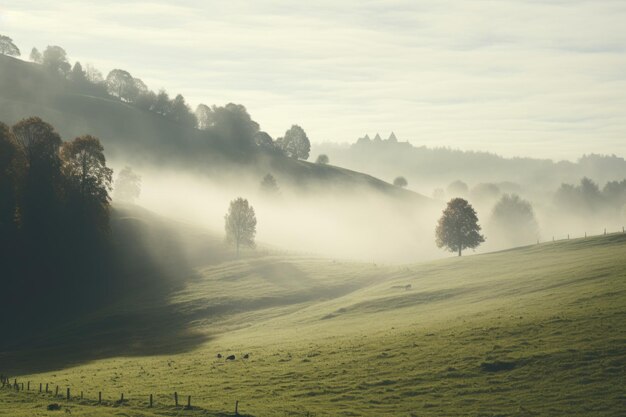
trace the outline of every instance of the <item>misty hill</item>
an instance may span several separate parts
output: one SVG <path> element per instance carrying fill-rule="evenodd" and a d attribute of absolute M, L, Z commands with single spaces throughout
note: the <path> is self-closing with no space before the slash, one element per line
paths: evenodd
<path fill-rule="evenodd" d="M 38 116 L 55 126 L 63 137 L 70 138 L 85 134 L 90 134 L 99 137 L 103 143 L 108 157 L 115 165 L 152 166 L 181 168 L 198 173 L 222 177 L 247 176 L 259 181 L 269 171 L 283 183 L 307 189 L 313 188 L 349 190 L 369 189 L 386 195 L 423 203 L 429 200 L 417 194 L 394 186 L 368 175 L 334 166 L 317 164 L 286 157 L 278 153 L 257 148 L 242 146 L 235 132 L 231 135 L 209 130 L 199 130 L 163 117 L 156 113 L 144 110 L 109 95 L 104 91 L 91 85 L 81 84 L 44 70 L 42 66 L 6 56 L 0 54 L 0 120 L 12 124 L 25 117 Z"/>
<path fill-rule="evenodd" d="M 398 176 L 405 176 L 413 188 L 428 194 L 435 186 L 444 188 L 453 181 L 461 180 L 472 185 L 479 183 L 508 183 L 537 191 L 555 190 L 562 183 L 578 183 L 582 177 L 588 177 L 600 183 L 626 178 L 626 161 L 623 157 L 612 155 L 585 155 L 575 162 L 525 157 L 506 158 L 487 151 L 464 151 L 447 148 L 430 148 L 413 144 L 406 141 L 399 141 L 394 134 L 388 139 L 381 139 L 378 134 L 373 140 L 367 136 L 350 145 L 340 145 L 329 143 L 314 146 L 314 152 L 328 154 L 333 163 L 353 169 L 366 172 L 389 181 Z"/>
<path fill-rule="evenodd" d="M 21 380 L 50 382 L 85 392 L 86 402 L 74 405 L 73 414 L 91 406 L 95 393 L 104 391 L 108 405 L 120 391 L 127 393 L 128 409 L 143 411 L 148 393 L 155 393 L 160 406 L 170 400 L 173 380 L 179 393 L 192 396 L 195 405 L 215 412 L 229 410 L 236 399 L 245 414 L 263 416 L 294 412 L 321 415 L 397 415 L 407 410 L 419 410 L 421 416 L 480 414 L 488 403 L 490 412 L 502 415 L 594 415 L 617 416 L 621 414 L 625 301 L 626 235 L 620 234 L 542 244 L 496 253 L 401 266 L 384 266 L 269 253 L 236 260 L 225 257 L 203 261 L 192 249 L 219 251 L 219 244 L 211 236 L 129 206 L 116 215 L 114 225 L 156 243 L 151 255 L 163 257 L 171 246 L 185 249 L 163 262 L 183 281 L 158 298 L 135 290 L 113 305 L 59 324 L 15 350 L 5 349 L 0 356 L 4 371 Z M 0 402 L 5 410 L 20 410 L 23 395 L 0 391 Z M 233 363 L 216 358 L 217 353 L 238 355 Z M 97 409 L 104 416 L 120 410 L 106 405 Z M 29 401 L 45 405 L 49 398 L 32 395 Z M 178 237 L 172 238 L 171 229 L 179 229 Z M 250 353 L 250 360 L 241 360 L 241 354 Z M 173 242 L 188 241 L 189 247 Z"/>

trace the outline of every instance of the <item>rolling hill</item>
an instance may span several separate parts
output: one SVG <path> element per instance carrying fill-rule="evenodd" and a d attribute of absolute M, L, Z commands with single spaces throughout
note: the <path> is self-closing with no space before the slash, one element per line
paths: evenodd
<path fill-rule="evenodd" d="M 421 204 L 429 204 L 430 199 L 413 192 L 399 188 L 369 175 L 334 166 L 315 164 L 254 148 L 243 150 L 236 145 L 233 138 L 221 136 L 213 132 L 187 128 L 154 113 L 142 110 L 98 91 L 93 91 L 68 80 L 46 72 L 38 65 L 0 54 L 0 120 L 11 125 L 24 117 L 38 116 L 53 125 L 66 140 L 89 133 L 100 138 L 110 159 L 119 165 L 129 163 L 134 166 L 167 167 L 184 170 L 211 176 L 248 175 L 260 179 L 268 172 L 272 172 L 283 183 L 293 185 L 301 189 L 321 189 L 326 192 L 338 190 L 343 193 L 365 189 L 375 191 L 386 197 Z"/>
<path fill-rule="evenodd" d="M 257 416 L 291 415 L 296 416 L 438 416 L 461 415 L 502 416 L 619 416 L 623 414 L 626 341 L 626 234 L 616 234 L 528 246 L 501 252 L 408 265 L 377 265 L 282 254 L 263 249 L 238 260 L 222 256 L 207 260 L 188 251 L 189 256 L 163 260 L 180 281 L 155 298 L 150 291 L 120 297 L 115 304 L 36 335 L 37 341 L 0 354 L 0 371 L 20 381 L 71 388 L 73 393 L 83 392 L 85 399 L 67 402 L 50 394 L 0 390 L 0 415 L 49 415 L 44 407 L 53 401 L 71 409 L 72 415 L 229 415 L 238 400 L 240 413 Z M 158 234 L 171 226 L 218 251 L 219 244 L 206 235 L 130 210 L 115 221 L 130 223 L 152 241 L 161 236 L 155 255 L 167 253 L 168 238 Z M 173 409 L 173 392 L 184 398 L 191 394 L 195 410 Z M 148 394 L 154 394 L 156 408 L 146 409 Z M 102 391 L 105 405 L 96 405 L 97 392 Z M 217 354 L 237 356 L 233 362 L 218 358 Z M 115 404 L 122 392 L 127 402 Z"/>

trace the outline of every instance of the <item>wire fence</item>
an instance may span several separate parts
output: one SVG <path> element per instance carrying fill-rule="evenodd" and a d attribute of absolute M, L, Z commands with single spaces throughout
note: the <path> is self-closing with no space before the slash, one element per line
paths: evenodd
<path fill-rule="evenodd" d="M 131 399 L 122 392 L 117 399 L 107 399 L 103 397 L 103 391 L 99 391 L 97 397 L 89 398 L 85 396 L 83 391 L 76 391 L 67 386 L 62 388 L 58 385 L 54 385 L 49 383 L 34 383 L 31 381 L 20 381 L 16 378 L 10 378 L 5 375 L 0 375 L 0 389 L 9 390 L 20 393 L 45 396 L 47 398 L 58 400 L 63 400 L 68 404 L 73 403 L 83 405 L 106 406 L 115 406 L 130 405 L 134 407 L 141 407 L 152 408 L 156 407 L 163 408 L 167 407 L 177 409 L 201 411 L 205 409 L 192 405 L 192 395 L 183 396 L 175 391 L 170 394 L 156 396 L 151 394 L 141 396 L 136 395 Z M 239 401 L 235 401 L 233 416 L 246 416 L 239 413 Z M 61 408 L 59 404 L 54 403 L 47 406 L 52 410 Z M 156 401 L 157 397 L 160 401 L 157 405 Z"/>

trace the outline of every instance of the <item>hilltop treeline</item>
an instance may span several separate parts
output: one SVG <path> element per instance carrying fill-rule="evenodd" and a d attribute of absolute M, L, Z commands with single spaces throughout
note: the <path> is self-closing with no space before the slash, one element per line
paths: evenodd
<path fill-rule="evenodd" d="M 42 303 L 47 306 L 54 300 L 59 308 L 58 297 L 62 297 L 61 309 L 81 299 L 78 295 L 103 288 L 97 284 L 105 286 L 108 256 L 110 201 L 112 170 L 107 167 L 103 148 L 98 139 L 88 135 L 64 141 L 51 125 L 33 116 L 10 127 L 0 122 L 0 281 L 3 305 L 13 307 Z"/>
<path fill-rule="evenodd" d="M 30 60 L 41 67 L 47 77 L 56 78 L 65 83 L 68 89 L 77 93 L 118 100 L 140 110 L 152 113 L 179 124 L 181 129 L 195 129 L 208 132 L 212 135 L 225 140 L 233 147 L 245 153 L 257 151 L 272 152 L 298 159 L 308 159 L 310 147 L 309 139 L 303 129 L 298 125 L 294 125 L 286 131 L 285 135 L 274 140 L 268 133 L 260 130 L 260 125 L 252 119 L 243 105 L 231 103 L 223 106 L 201 104 L 193 111 L 182 94 L 176 94 L 172 99 L 166 90 L 162 89 L 156 92 L 152 90 L 139 78 L 134 76 L 128 71 L 117 68 L 110 71 L 105 77 L 97 68 L 88 64 L 84 66 L 77 60 L 72 66 L 65 50 L 59 46 L 48 46 L 41 52 L 36 48 L 31 49 Z M 46 88 L 46 86 L 38 85 L 33 89 Z"/>

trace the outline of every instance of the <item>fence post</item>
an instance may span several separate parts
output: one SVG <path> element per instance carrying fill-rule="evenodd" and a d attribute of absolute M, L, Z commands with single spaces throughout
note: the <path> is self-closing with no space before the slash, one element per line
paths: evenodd
<path fill-rule="evenodd" d="M 178 407 L 178 395 L 176 391 L 174 394 L 175 404 L 175 406 Z"/>
<path fill-rule="evenodd" d="M 39 393 L 43 392 L 42 391 L 42 383 L 40 383 L 39 386 Z"/>
<path fill-rule="evenodd" d="M 125 394 L 121 393 L 120 403 L 121 405 L 124 401 L 124 395 Z"/>
<path fill-rule="evenodd" d="M 70 389 L 68 386 L 67 391 L 67 399 L 69 402 L 70 398 Z"/>
<path fill-rule="evenodd" d="M 58 396 L 59 387 L 57 384 L 55 392 L 55 397 Z"/>
<path fill-rule="evenodd" d="M 102 400 L 102 392 L 99 392 L 98 395 L 98 404 L 101 404 Z"/>
<path fill-rule="evenodd" d="M 46 391 L 44 392 L 48 393 L 49 391 L 48 383 L 46 383 Z"/>
<path fill-rule="evenodd" d="M 81 391 L 80 394 L 80 398 L 82 401 L 83 397 L 83 391 Z"/>
<path fill-rule="evenodd" d="M 238 400 L 236 401 L 235 410 L 235 414 L 236 416 L 240 415 L 238 413 Z"/>
<path fill-rule="evenodd" d="M 191 397 L 190 395 L 188 396 L 187 409 L 191 409 Z"/>
<path fill-rule="evenodd" d="M 149 403 L 149 407 L 152 408 L 153 406 L 153 394 L 150 394 Z"/>
<path fill-rule="evenodd" d="M 27 384 L 27 390 L 30 391 L 30 381 L 28 381 Z"/>

